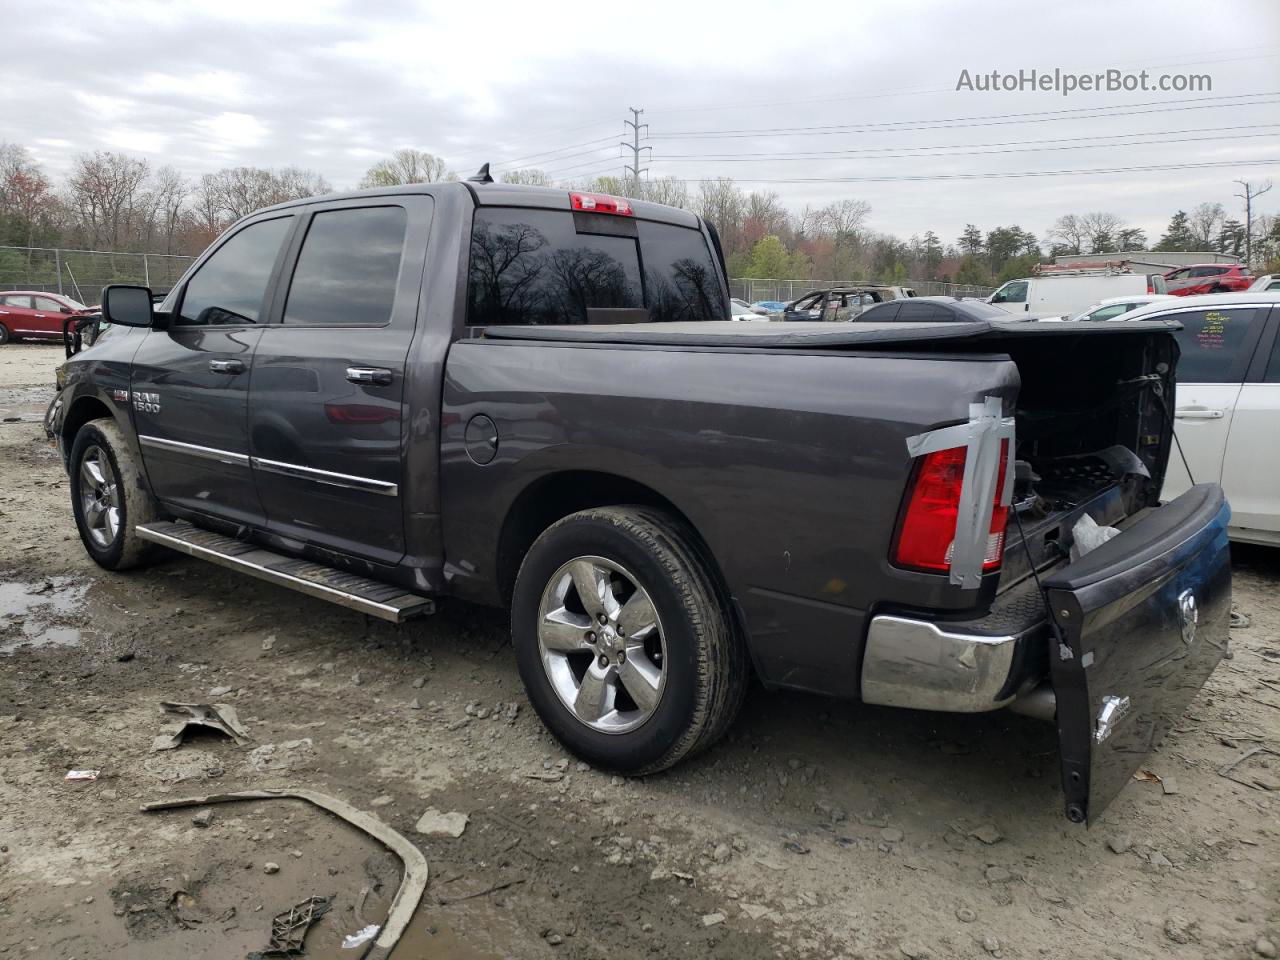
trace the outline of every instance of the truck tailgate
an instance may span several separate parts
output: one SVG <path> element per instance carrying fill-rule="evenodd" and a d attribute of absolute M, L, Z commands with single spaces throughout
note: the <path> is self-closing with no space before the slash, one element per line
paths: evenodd
<path fill-rule="evenodd" d="M 1227 529 L 1230 512 L 1220 487 L 1204 483 L 1147 515 L 1078 561 L 1048 575 L 1042 584 L 1062 634 L 1062 644 L 1049 657 L 1057 704 L 1057 719 L 1067 817 L 1075 822 L 1092 821 L 1117 794 L 1185 710 L 1226 651 L 1229 638 L 1231 576 Z"/>

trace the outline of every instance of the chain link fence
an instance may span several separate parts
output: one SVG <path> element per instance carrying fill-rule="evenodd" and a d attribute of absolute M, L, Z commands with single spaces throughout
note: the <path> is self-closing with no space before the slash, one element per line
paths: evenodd
<path fill-rule="evenodd" d="M 736 278 L 730 280 L 731 296 L 755 303 L 762 301 L 776 301 L 788 303 L 811 291 L 839 287 L 851 287 L 871 285 L 867 281 L 837 280 L 801 280 Z M 948 283 L 937 281 L 906 280 L 899 285 L 913 289 L 919 297 L 939 295 L 985 298 L 996 288 L 976 285 Z"/>
<path fill-rule="evenodd" d="M 37 290 L 62 294 L 87 305 L 100 303 L 102 287 L 114 283 L 143 284 L 158 293 L 168 292 L 195 258 L 187 256 L 149 253 L 125 253 L 54 248 L 0 246 L 0 290 L 9 289 Z"/>

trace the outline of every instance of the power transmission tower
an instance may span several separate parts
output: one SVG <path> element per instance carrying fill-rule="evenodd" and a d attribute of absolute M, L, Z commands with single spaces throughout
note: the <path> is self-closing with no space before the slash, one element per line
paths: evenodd
<path fill-rule="evenodd" d="M 625 120 L 624 124 L 632 129 L 632 142 L 621 141 L 619 145 L 632 152 L 632 164 L 624 165 L 624 169 L 630 173 L 633 181 L 633 197 L 640 198 L 640 173 L 649 171 L 647 167 L 641 169 L 640 162 L 641 151 L 647 150 L 652 151 L 652 147 L 640 145 L 640 130 L 647 130 L 648 124 L 640 124 L 639 120 L 644 109 L 628 108 L 633 116 L 631 120 Z"/>
<path fill-rule="evenodd" d="M 1243 187 L 1244 193 L 1234 194 L 1245 201 L 1246 220 L 1245 225 L 1245 267 L 1252 266 L 1251 238 L 1252 234 L 1252 203 L 1255 199 L 1271 190 L 1274 185 L 1268 180 L 1262 186 L 1256 188 L 1248 182 L 1243 180 L 1233 181 Z"/>

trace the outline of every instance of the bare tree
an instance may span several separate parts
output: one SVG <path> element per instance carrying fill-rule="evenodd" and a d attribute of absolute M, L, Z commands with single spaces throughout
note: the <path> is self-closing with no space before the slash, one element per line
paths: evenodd
<path fill-rule="evenodd" d="M 540 186 L 554 186 L 554 179 L 543 170 L 533 168 L 508 171 L 499 175 L 499 179 L 501 183 Z"/>
<path fill-rule="evenodd" d="M 1063 254 L 1070 255 L 1083 253 L 1089 234 L 1088 228 L 1082 217 L 1072 214 L 1067 214 L 1059 217 L 1051 226 L 1048 232 L 1048 240 Z"/>
<path fill-rule="evenodd" d="M 293 167 L 287 167 L 276 170 L 252 167 L 237 167 L 224 169 L 203 177 L 197 190 L 197 207 L 200 218 L 208 226 L 219 228 L 265 207 L 288 201 L 331 192 L 333 187 L 320 175 L 310 170 Z"/>
<path fill-rule="evenodd" d="M 1252 238 L 1254 234 L 1253 203 L 1258 197 L 1268 192 L 1274 187 L 1270 180 L 1256 186 L 1247 181 L 1239 180 L 1233 181 L 1242 187 L 1243 192 L 1234 195 L 1243 200 L 1245 208 L 1245 265 L 1251 265 L 1253 249 Z"/>
<path fill-rule="evenodd" d="M 1091 253 L 1103 253 L 1116 252 L 1119 248 L 1117 236 L 1125 227 L 1124 221 L 1116 215 L 1100 211 L 1096 211 L 1084 215 L 1079 219 Z"/>
<path fill-rule="evenodd" d="M 712 181 L 705 181 L 700 184 L 697 197 L 693 199 L 693 208 L 696 213 L 715 225 L 726 250 L 738 250 L 741 245 L 743 220 L 745 204 L 742 191 L 736 187 L 731 179 L 721 178 Z"/>
<path fill-rule="evenodd" d="M 674 177 L 662 177 L 649 180 L 641 181 L 641 196 L 637 199 L 642 199 L 661 204 L 683 208 L 688 207 L 690 200 L 686 183 Z"/>
<path fill-rule="evenodd" d="M 70 204 L 77 214 L 91 244 L 109 249 L 120 249 L 136 240 L 140 217 L 144 220 L 143 186 L 149 174 L 149 166 L 146 161 L 111 152 L 96 151 L 76 157 L 68 186 Z"/>
<path fill-rule="evenodd" d="M 456 179 L 456 175 L 450 172 L 444 159 L 424 151 L 407 148 L 395 151 L 390 158 L 380 161 L 369 168 L 360 184 L 360 188 L 383 187 L 414 183 L 434 182 L 449 179 Z"/>
<path fill-rule="evenodd" d="M 1202 202 L 1192 210 L 1189 219 L 1189 223 L 1199 250 L 1211 250 L 1219 235 L 1226 216 L 1225 209 L 1221 203 Z"/>

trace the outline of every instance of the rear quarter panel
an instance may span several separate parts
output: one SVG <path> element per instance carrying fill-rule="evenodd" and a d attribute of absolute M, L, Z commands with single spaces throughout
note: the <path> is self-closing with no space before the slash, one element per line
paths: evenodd
<path fill-rule="evenodd" d="M 879 602 L 921 607 L 974 606 L 978 597 L 949 586 L 943 576 L 911 574 L 891 568 L 886 558 L 911 467 L 904 440 L 913 433 L 968 418 L 968 403 L 987 395 L 1003 395 L 1010 410 L 1017 387 L 1017 370 L 1007 358 L 935 359 L 822 353 L 706 350 L 470 340 L 455 344 L 447 361 L 442 417 L 441 477 L 446 555 L 454 594 L 494 603 L 498 541 L 507 512 L 527 485 L 555 473 L 583 470 L 611 474 L 642 484 L 667 500 L 694 525 L 715 558 L 746 627 L 757 668 L 767 683 L 854 695 L 866 615 Z M 483 467 L 470 459 L 463 439 L 467 422 L 481 413 L 496 421 L 499 439 L 496 457 Z"/>

